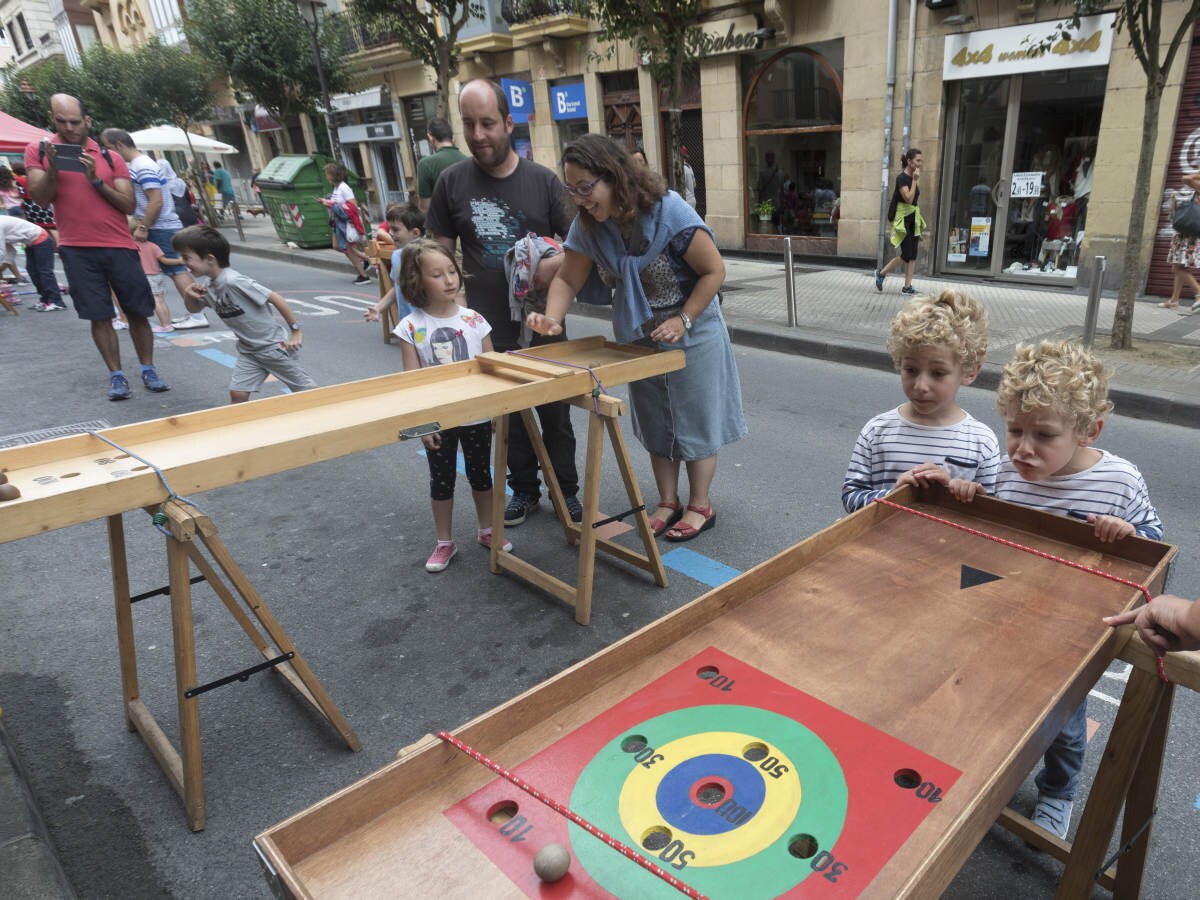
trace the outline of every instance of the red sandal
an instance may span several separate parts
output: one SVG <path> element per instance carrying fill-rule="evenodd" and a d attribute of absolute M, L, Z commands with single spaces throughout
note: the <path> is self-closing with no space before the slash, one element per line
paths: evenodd
<path fill-rule="evenodd" d="M 698 529 L 688 524 L 677 524 L 665 533 L 665 540 L 673 542 L 683 542 L 690 541 L 701 533 L 715 527 L 716 515 L 710 504 L 707 508 L 688 504 L 687 510 L 703 515 L 705 520 Z"/>
<path fill-rule="evenodd" d="M 668 502 L 659 500 L 658 508 L 665 508 L 673 510 L 672 515 L 665 520 L 655 517 L 649 518 L 649 525 L 654 536 L 658 537 L 677 523 L 682 517 L 684 513 L 679 502 Z"/>

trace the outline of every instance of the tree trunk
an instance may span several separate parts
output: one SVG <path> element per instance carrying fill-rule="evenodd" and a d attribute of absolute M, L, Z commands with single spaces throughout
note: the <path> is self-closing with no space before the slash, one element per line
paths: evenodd
<path fill-rule="evenodd" d="M 1142 245 L 1155 150 L 1164 76 L 1160 73 L 1148 75 L 1144 102 L 1143 125 L 1143 137 L 1135 176 L 1128 234 L 1123 257 L 1123 269 L 1117 304 L 1112 325 L 1110 347 L 1114 349 L 1130 349 L 1132 345 L 1132 330 L 1135 298 L 1142 280 Z"/>
<path fill-rule="evenodd" d="M 683 170 L 680 99 L 682 94 L 682 89 L 684 54 L 682 47 L 675 47 L 672 58 L 672 72 L 669 96 L 670 157 L 669 162 L 670 183 L 673 189 L 682 196 L 683 192 Z"/>
<path fill-rule="evenodd" d="M 451 43 L 444 43 L 438 47 L 438 81 L 436 85 L 436 116 L 449 122 L 449 85 L 453 74 L 451 62 Z"/>

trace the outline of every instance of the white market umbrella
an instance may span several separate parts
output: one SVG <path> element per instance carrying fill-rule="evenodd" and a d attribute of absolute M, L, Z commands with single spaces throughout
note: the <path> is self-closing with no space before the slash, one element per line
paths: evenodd
<path fill-rule="evenodd" d="M 235 154 L 239 152 L 235 147 L 208 137 L 196 134 L 171 125 L 160 125 L 130 133 L 139 150 L 195 152 L 224 155 Z"/>

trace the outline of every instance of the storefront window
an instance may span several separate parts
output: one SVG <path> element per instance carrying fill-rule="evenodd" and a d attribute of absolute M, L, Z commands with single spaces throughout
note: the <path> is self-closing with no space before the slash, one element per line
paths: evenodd
<path fill-rule="evenodd" d="M 842 46 L 840 41 L 806 47 L 790 48 L 774 55 L 746 55 L 743 64 L 743 80 L 748 89 L 745 107 L 748 234 L 793 235 L 832 238 L 836 236 L 841 181 L 840 176 L 842 125 Z"/>

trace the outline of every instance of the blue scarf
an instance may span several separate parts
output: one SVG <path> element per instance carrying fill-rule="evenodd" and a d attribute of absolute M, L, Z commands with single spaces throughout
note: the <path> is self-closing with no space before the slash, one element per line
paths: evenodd
<path fill-rule="evenodd" d="M 615 273 L 617 277 L 613 306 L 614 333 L 618 341 L 629 343 L 643 338 L 642 327 L 653 315 L 640 278 L 640 271 L 659 257 L 673 238 L 686 228 L 701 228 L 711 236 L 712 232 L 692 207 L 673 191 L 668 191 L 649 214 L 639 216 L 637 224 L 649 243 L 641 255 L 634 257 L 627 248 L 618 226 L 612 219 L 594 224 L 590 232 L 581 227 L 579 217 L 572 223 L 565 246 L 587 256 L 595 263 Z"/>

